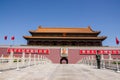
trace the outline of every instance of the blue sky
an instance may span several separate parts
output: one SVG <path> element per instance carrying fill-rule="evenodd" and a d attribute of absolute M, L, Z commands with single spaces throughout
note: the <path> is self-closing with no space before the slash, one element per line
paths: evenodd
<path fill-rule="evenodd" d="M 98 36 L 106 36 L 108 37 L 103 43 L 104 46 L 116 46 L 115 39 L 116 35 L 120 40 L 120 0 L 0 0 L 0 45 L 7 44 L 13 44 L 13 43 L 10 39 L 11 36 L 15 36 L 15 39 L 14 44 L 17 45 L 25 44 L 27 43 L 25 39 L 23 39 L 22 35 L 30 35 L 28 31 L 31 30 L 35 30 L 40 25 L 44 27 L 84 27 L 91 26 L 92 29 L 96 31 L 101 31 L 101 34 Z M 4 37 L 6 35 L 8 36 L 8 40 L 6 40 L 5 42 Z"/>

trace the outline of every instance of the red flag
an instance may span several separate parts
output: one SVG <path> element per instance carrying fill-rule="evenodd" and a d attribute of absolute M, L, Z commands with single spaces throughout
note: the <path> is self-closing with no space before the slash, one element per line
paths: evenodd
<path fill-rule="evenodd" d="M 13 36 L 12 35 L 11 40 L 14 40 L 16 38 Z"/>
<path fill-rule="evenodd" d="M 7 40 L 7 36 L 4 36 L 4 40 Z"/>
<path fill-rule="evenodd" d="M 119 42 L 119 41 L 117 37 L 116 38 L 116 43 L 118 46 Z"/>

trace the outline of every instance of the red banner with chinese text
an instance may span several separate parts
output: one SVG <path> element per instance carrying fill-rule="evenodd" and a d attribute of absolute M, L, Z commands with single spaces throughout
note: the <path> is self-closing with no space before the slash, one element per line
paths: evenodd
<path fill-rule="evenodd" d="M 7 51 L 8 53 L 12 52 L 17 53 L 24 53 L 22 52 L 28 53 L 32 53 L 45 54 L 49 54 L 49 50 L 47 49 L 38 49 L 26 48 L 8 48 Z"/>
<path fill-rule="evenodd" d="M 101 54 L 120 54 L 120 50 L 80 50 L 79 53 L 82 54 L 98 54 L 96 53 Z"/>

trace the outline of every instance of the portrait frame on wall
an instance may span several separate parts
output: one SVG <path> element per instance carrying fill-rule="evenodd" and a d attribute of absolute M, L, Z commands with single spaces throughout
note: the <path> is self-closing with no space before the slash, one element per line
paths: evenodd
<path fill-rule="evenodd" d="M 68 57 L 68 48 L 63 47 L 62 49 L 61 47 L 61 57 Z"/>

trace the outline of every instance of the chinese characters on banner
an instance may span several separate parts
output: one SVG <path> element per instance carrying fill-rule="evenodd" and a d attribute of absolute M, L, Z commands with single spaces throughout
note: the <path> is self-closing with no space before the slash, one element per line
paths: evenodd
<path fill-rule="evenodd" d="M 9 54 L 12 50 L 12 52 L 19 53 L 25 52 L 26 53 L 36 53 L 45 54 L 49 54 L 49 50 L 47 49 L 38 49 L 26 48 L 8 48 L 7 51 Z"/>
<path fill-rule="evenodd" d="M 81 51 L 78 53 L 83 54 L 96 54 L 97 52 L 98 51 L 98 54 L 120 54 L 120 50 L 79 50 Z"/>
<path fill-rule="evenodd" d="M 68 48 L 61 48 L 61 57 L 67 57 L 68 55 Z"/>

